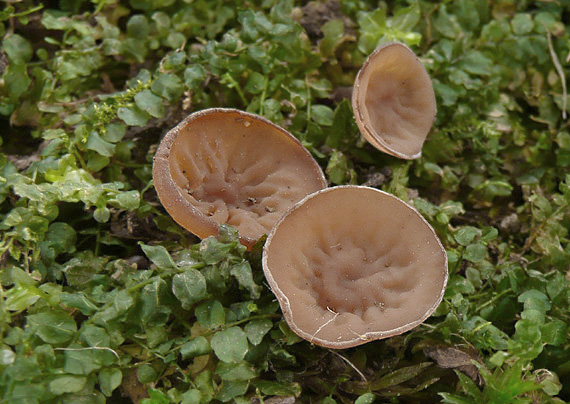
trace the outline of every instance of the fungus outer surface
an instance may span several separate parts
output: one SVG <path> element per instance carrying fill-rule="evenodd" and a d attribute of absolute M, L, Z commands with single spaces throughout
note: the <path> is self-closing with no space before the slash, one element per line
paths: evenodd
<path fill-rule="evenodd" d="M 269 235 L 264 249 L 263 268 L 270 285 L 277 297 L 289 326 L 300 336 L 316 344 L 333 348 L 348 348 L 373 340 L 400 334 L 413 328 L 425 320 L 441 302 L 447 281 L 447 259 L 444 248 L 431 227 L 417 211 L 397 198 L 378 189 L 356 186 L 342 186 L 318 191 L 299 202 L 279 221 Z"/>
<path fill-rule="evenodd" d="M 423 144 L 430 130 L 436 115 L 436 100 L 430 77 L 422 64 L 413 52 L 406 45 L 399 43 L 389 43 L 378 48 L 369 56 L 356 77 L 352 101 L 356 121 L 363 135 L 372 145 L 380 150 L 397 157 L 407 159 L 420 158 Z"/>
<path fill-rule="evenodd" d="M 320 167 L 299 141 L 286 131 L 262 117 L 236 110 L 219 108 L 200 111 L 192 114 L 165 136 L 156 153 L 153 169 L 153 176 L 156 190 L 163 205 L 176 222 L 199 237 L 204 238 L 218 233 L 219 224 L 226 223 L 238 228 L 242 242 L 250 247 L 262 235 L 268 233 L 278 219 L 294 204 L 305 196 L 326 186 L 326 180 Z"/>

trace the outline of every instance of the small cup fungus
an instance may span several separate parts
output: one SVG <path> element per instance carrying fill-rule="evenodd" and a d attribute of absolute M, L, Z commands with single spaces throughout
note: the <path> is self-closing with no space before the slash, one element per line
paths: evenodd
<path fill-rule="evenodd" d="M 165 135 L 156 153 L 153 169 L 154 184 L 161 202 L 176 222 L 201 238 L 218 234 L 219 224 L 227 223 L 239 229 L 242 243 L 249 247 L 262 235 L 269 232 L 277 220 L 295 203 L 311 193 L 326 187 L 326 180 L 320 167 L 298 140 L 285 130 L 261 117 L 237 110 L 220 108 L 200 111 L 192 114 Z"/>
<path fill-rule="evenodd" d="M 341 186 L 322 190 L 308 196 L 294 206 L 277 223 L 269 235 L 263 251 L 263 268 L 267 279 L 280 304 L 286 320 L 292 330 L 302 337 L 318 345 L 333 348 L 349 348 L 372 340 L 385 338 L 400 334 L 413 328 L 429 317 L 442 300 L 448 276 L 446 253 L 434 230 L 416 210 L 392 195 L 373 188 L 358 186 Z"/>
<path fill-rule="evenodd" d="M 376 148 L 394 156 L 405 159 L 413 159 L 421 157 L 421 149 L 436 116 L 436 102 L 432 83 L 425 69 L 414 53 L 406 45 L 392 42 L 384 45 L 375 50 L 368 58 L 357 75 L 353 89 L 352 102 L 356 121 L 364 137 Z"/>

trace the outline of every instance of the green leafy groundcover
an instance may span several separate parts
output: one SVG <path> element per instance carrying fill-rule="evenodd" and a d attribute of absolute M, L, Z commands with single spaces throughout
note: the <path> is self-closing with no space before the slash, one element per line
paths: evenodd
<path fill-rule="evenodd" d="M 42 4 L 27 0 L 5 3 L 0 15 L 0 117 L 2 149 L 0 156 L 0 403 L 139 403 L 146 404 L 227 402 L 248 403 L 343 403 L 560 403 L 570 399 L 569 292 L 570 246 L 570 133 L 566 116 L 570 102 L 566 89 L 570 51 L 569 0 L 344 1 L 306 2 L 287 0 L 55 0 Z M 159 204 L 151 180 L 151 161 L 161 136 L 190 112 L 213 106 L 235 107 L 259 114 L 287 128 L 305 144 L 325 170 L 331 184 L 367 184 L 392 193 L 415 206 L 435 228 L 449 255 L 450 280 L 443 302 L 429 321 L 404 335 L 341 351 L 320 348 L 300 339 L 288 329 L 260 268 L 260 244 L 247 253 L 232 228 L 222 227 L 219 237 L 199 241 L 176 225 Z M 382 154 L 364 142 L 354 123 L 349 97 L 351 84 L 366 56 L 379 44 L 395 40 L 405 42 L 418 54 L 432 78 L 438 103 L 437 119 L 419 160 L 407 162 Z"/>

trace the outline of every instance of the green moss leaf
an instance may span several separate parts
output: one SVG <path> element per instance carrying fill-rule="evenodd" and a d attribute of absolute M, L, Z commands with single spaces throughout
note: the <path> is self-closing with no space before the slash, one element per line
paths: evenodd
<path fill-rule="evenodd" d="M 110 397 L 115 389 L 121 385 L 122 381 L 122 373 L 119 369 L 111 368 L 107 368 L 98 373 L 98 377 L 99 385 L 103 394 L 108 397 Z"/>
<path fill-rule="evenodd" d="M 474 241 L 476 237 L 481 235 L 482 233 L 480 229 L 470 226 L 466 226 L 457 230 L 457 231 L 454 237 L 456 241 L 460 244 L 464 246 L 468 246 Z"/>
<path fill-rule="evenodd" d="M 245 91 L 246 90 L 252 94 L 260 94 L 263 90 L 264 89 L 266 84 L 265 81 L 265 77 L 261 74 L 257 72 L 252 72 L 245 87 Z"/>
<path fill-rule="evenodd" d="M 321 28 L 324 36 L 319 45 L 319 48 L 322 56 L 329 57 L 333 55 L 336 48 L 339 44 L 344 35 L 344 24 L 342 20 L 331 20 L 324 24 Z"/>
<path fill-rule="evenodd" d="M 103 156 L 109 157 L 113 156 L 115 150 L 115 146 L 111 143 L 106 141 L 96 132 L 92 132 L 89 137 L 85 146 L 87 149 L 96 151 L 98 153 Z"/>
<path fill-rule="evenodd" d="M 207 296 L 206 287 L 206 281 L 203 275 L 198 271 L 192 268 L 186 267 L 184 272 L 174 276 L 172 282 L 172 290 L 174 294 L 182 304 L 183 308 L 188 309 L 195 303 L 203 299 Z"/>
<path fill-rule="evenodd" d="M 165 111 L 162 99 L 158 96 L 153 93 L 149 90 L 144 90 L 134 96 L 136 104 L 140 109 L 146 112 L 153 117 L 158 118 L 162 117 Z"/>
<path fill-rule="evenodd" d="M 104 208 L 98 208 L 94 211 L 93 216 L 96 221 L 100 223 L 105 223 L 109 221 L 110 217 L 110 210 L 106 207 L 102 207 Z"/>
<path fill-rule="evenodd" d="M 112 143 L 116 143 L 123 139 L 126 132 L 126 125 L 119 123 L 110 123 L 105 126 L 105 131 L 101 134 L 102 139 L 108 142 Z"/>
<path fill-rule="evenodd" d="M 226 321 L 226 316 L 224 308 L 221 303 L 217 300 L 209 300 L 201 304 L 196 307 L 195 312 L 197 319 L 198 323 L 203 327 L 207 329 L 215 329 L 220 327 L 224 325 Z"/>
<path fill-rule="evenodd" d="M 7 55 L 11 62 L 18 65 L 22 65 L 30 61 L 33 55 L 33 49 L 29 41 L 20 35 L 18 34 L 13 34 L 4 39 L 2 44 L 2 48 Z"/>
<path fill-rule="evenodd" d="M 254 282 L 252 270 L 250 265 L 248 261 L 244 261 L 239 264 L 233 266 L 230 271 L 231 275 L 236 278 L 240 286 L 249 292 L 250 297 L 253 299 L 259 299 L 261 291 L 261 287 Z"/>
<path fill-rule="evenodd" d="M 142 384 L 150 383 L 156 380 L 158 376 L 158 374 L 154 369 L 153 367 L 147 364 L 143 364 L 142 366 L 138 367 L 137 372 L 137 378 Z"/>
<path fill-rule="evenodd" d="M 467 260 L 473 262 L 481 262 L 486 258 L 487 254 L 487 250 L 485 246 L 481 243 L 474 243 L 476 244 L 471 244 L 467 246 L 464 252 L 463 257 Z"/>
<path fill-rule="evenodd" d="M 182 399 L 181 404 L 200 404 L 201 402 L 202 395 L 199 390 L 194 389 L 190 389 L 182 395 Z"/>
<path fill-rule="evenodd" d="M 518 302 L 524 303 L 525 310 L 537 310 L 543 313 L 545 313 L 550 310 L 551 306 L 550 299 L 543 293 L 537 290 L 530 289 L 524 292 L 518 296 Z"/>
<path fill-rule="evenodd" d="M 371 404 L 376 400 L 376 396 L 372 393 L 367 393 L 360 396 L 356 399 L 355 404 Z"/>
<path fill-rule="evenodd" d="M 268 319 L 258 319 L 250 322 L 246 325 L 244 329 L 248 339 L 253 345 L 259 345 L 264 337 L 269 331 L 273 327 L 273 323 Z"/>
<path fill-rule="evenodd" d="M 276 382 L 267 380 L 259 380 L 254 382 L 255 386 L 260 389 L 260 391 L 267 395 L 286 396 L 299 396 L 301 392 L 301 386 L 297 383 Z"/>
<path fill-rule="evenodd" d="M 132 126 L 144 126 L 147 122 L 150 116 L 147 112 L 141 109 L 137 106 L 130 107 L 123 107 L 119 108 L 117 113 L 118 117 L 124 121 L 127 125 Z"/>
<path fill-rule="evenodd" d="M 325 126 L 331 126 L 333 122 L 333 118 L 334 114 L 332 109 L 324 105 L 312 105 L 311 108 L 311 112 L 312 118 L 317 124 Z"/>
<path fill-rule="evenodd" d="M 66 306 L 70 308 L 74 308 L 79 310 L 82 314 L 90 316 L 94 314 L 98 310 L 98 306 L 88 297 L 82 292 L 69 293 L 65 292 L 60 295 L 61 302 Z"/>
<path fill-rule="evenodd" d="M 176 75 L 163 73 L 155 80 L 151 86 L 151 90 L 155 93 L 169 101 L 173 102 L 179 99 L 182 94 L 184 86 L 180 79 Z"/>
<path fill-rule="evenodd" d="M 66 393 L 74 393 L 78 392 L 82 390 L 86 384 L 88 378 L 81 376 L 63 375 L 55 378 L 49 384 L 49 388 L 52 393 L 56 395 L 60 395 Z"/>
<path fill-rule="evenodd" d="M 28 316 L 28 325 L 37 329 L 36 334 L 44 341 L 51 344 L 59 344 L 69 341 L 74 335 L 77 330 L 76 324 L 73 318 L 65 312 L 61 311 L 54 312 L 44 312 Z"/>
<path fill-rule="evenodd" d="M 244 395 L 247 391 L 249 384 L 247 381 L 224 381 L 221 386 L 220 390 L 216 393 L 216 399 L 223 402 L 227 402 L 239 396 Z"/>
<path fill-rule="evenodd" d="M 541 325 L 540 330 L 542 338 L 542 341 L 546 344 L 557 346 L 564 344 L 567 339 L 567 331 L 568 327 L 567 324 L 562 321 L 558 320 L 554 320 L 554 321 Z"/>
<path fill-rule="evenodd" d="M 162 246 L 153 246 L 147 245 L 140 243 L 141 248 L 145 254 L 157 267 L 165 269 L 176 269 L 178 268 L 167 250 Z"/>
<path fill-rule="evenodd" d="M 199 249 L 200 254 L 205 263 L 209 265 L 213 265 L 218 263 L 223 260 L 226 256 L 234 247 L 230 244 L 226 244 L 219 241 L 214 237 L 209 237 L 201 242 Z"/>
<path fill-rule="evenodd" d="M 7 67 L 3 75 L 5 92 L 5 95 L 9 97 L 10 100 L 16 100 L 27 90 L 30 85 L 32 81 L 28 75 L 26 67 L 19 65 L 14 64 Z"/>
<path fill-rule="evenodd" d="M 38 301 L 40 297 L 38 293 L 36 293 L 34 289 L 26 287 L 25 285 L 17 285 L 4 293 L 6 310 L 13 311 L 20 311 L 24 310 Z"/>
<path fill-rule="evenodd" d="M 534 24 L 531 15 L 527 14 L 518 14 L 514 16 L 511 22 L 513 32 L 517 35 L 524 35 L 530 33 L 533 28 Z"/>
<path fill-rule="evenodd" d="M 141 40 L 146 40 L 150 32 L 150 27 L 147 19 L 144 15 L 138 14 L 133 16 L 128 20 L 127 25 L 127 33 L 129 37 L 135 38 Z"/>
<path fill-rule="evenodd" d="M 201 65 L 194 64 L 190 66 L 185 69 L 184 74 L 185 85 L 189 88 L 195 88 L 204 81 L 207 75 L 206 69 Z"/>
<path fill-rule="evenodd" d="M 207 354 L 211 352 L 212 350 L 208 341 L 204 336 L 198 336 L 183 345 L 180 350 L 180 354 L 184 360 Z"/>
<path fill-rule="evenodd" d="M 140 205 L 140 195 L 138 191 L 128 191 L 126 192 L 122 192 L 116 195 L 115 199 L 120 207 L 127 210 L 131 211 L 137 209 Z"/>
<path fill-rule="evenodd" d="M 112 361 L 108 361 L 101 352 L 97 350 L 85 348 L 79 345 L 75 345 L 64 351 L 64 362 L 63 369 L 68 373 L 79 375 L 87 375 L 94 371 L 99 369 L 105 365 L 112 364 Z"/>
<path fill-rule="evenodd" d="M 215 373 L 220 376 L 221 379 L 227 381 L 243 381 L 252 379 L 257 376 L 254 365 L 244 361 L 237 363 L 233 363 L 219 362 Z"/>
<path fill-rule="evenodd" d="M 242 361 L 248 351 L 248 343 L 246 335 L 240 327 L 231 327 L 215 334 L 211 341 L 211 345 L 216 355 L 221 361 L 229 363 L 238 363 Z"/>

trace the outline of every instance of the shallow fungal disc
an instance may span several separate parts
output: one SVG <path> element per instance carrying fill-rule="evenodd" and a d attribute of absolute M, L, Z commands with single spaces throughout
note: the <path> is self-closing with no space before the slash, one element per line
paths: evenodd
<path fill-rule="evenodd" d="M 226 223 L 238 228 L 242 242 L 250 248 L 260 236 L 269 232 L 277 220 L 295 203 L 307 195 L 325 187 L 326 181 L 320 167 L 298 140 L 282 128 L 259 116 L 232 109 L 209 109 L 192 114 L 164 137 L 156 153 L 153 169 L 154 184 L 161 202 L 176 222 L 201 238 L 216 235 L 220 224 Z"/>
<path fill-rule="evenodd" d="M 402 333 L 420 324 L 434 311 L 441 301 L 447 280 L 447 259 L 444 248 L 431 227 L 417 211 L 394 196 L 372 188 L 353 186 L 343 186 L 318 191 L 299 202 L 278 222 L 268 237 L 263 253 L 263 268 L 267 279 L 280 304 L 289 327 L 300 336 L 316 344 L 333 348 L 349 348 L 371 340 L 385 338 Z"/>
<path fill-rule="evenodd" d="M 363 135 L 372 145 L 380 150 L 397 157 L 407 159 L 420 158 L 423 144 L 430 130 L 436 115 L 436 100 L 431 80 L 422 64 L 413 52 L 402 43 L 388 43 L 378 48 L 369 56 L 356 77 L 353 91 L 352 102 L 356 121 Z"/>

